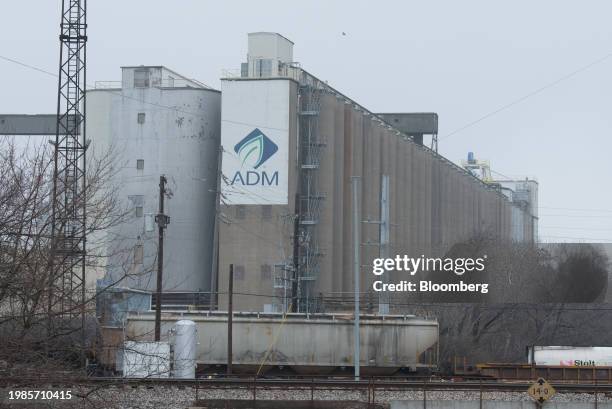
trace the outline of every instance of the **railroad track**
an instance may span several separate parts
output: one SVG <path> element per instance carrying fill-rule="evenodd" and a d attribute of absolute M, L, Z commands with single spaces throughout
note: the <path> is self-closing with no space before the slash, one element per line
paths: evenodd
<path fill-rule="evenodd" d="M 475 391 L 524 392 L 534 381 L 456 381 L 437 379 L 395 379 L 387 377 L 369 377 L 361 380 L 347 379 L 317 378 L 266 378 L 244 377 L 224 377 L 189 379 L 159 378 L 133 379 L 114 377 L 34 377 L 0 376 L 0 387 L 6 387 L 17 386 L 21 387 L 45 385 L 59 386 L 76 385 L 86 385 L 128 387 L 190 387 L 200 389 L 295 389 L 358 390 L 416 390 L 439 391 Z M 551 383 L 559 393 L 612 393 L 612 383 L 580 383 L 558 382 Z"/>

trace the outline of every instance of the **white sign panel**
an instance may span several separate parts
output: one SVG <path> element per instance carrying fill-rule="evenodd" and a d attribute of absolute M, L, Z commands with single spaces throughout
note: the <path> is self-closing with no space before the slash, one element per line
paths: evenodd
<path fill-rule="evenodd" d="M 222 161 L 222 191 L 224 203 L 229 204 L 283 205 L 288 204 L 288 178 L 290 83 L 288 80 L 273 80 L 233 81 L 227 80 L 222 82 L 222 118 L 221 141 L 224 150 Z"/>

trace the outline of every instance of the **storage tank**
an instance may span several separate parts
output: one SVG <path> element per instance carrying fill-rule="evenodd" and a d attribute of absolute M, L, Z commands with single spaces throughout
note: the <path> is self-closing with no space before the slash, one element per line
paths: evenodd
<path fill-rule="evenodd" d="M 94 237 L 90 249 L 103 251 L 101 256 L 107 257 L 105 275 L 108 282 L 121 282 L 120 286 L 135 290 L 154 291 L 156 284 L 157 227 L 153 221 L 159 207 L 160 175 L 167 177 L 167 195 L 165 201 L 165 214 L 170 215 L 170 223 L 165 231 L 163 305 L 208 305 L 207 301 L 197 297 L 210 291 L 213 248 L 218 156 L 219 152 L 221 96 L 219 92 L 161 66 L 122 67 L 122 82 L 115 84 L 97 84 L 97 88 L 87 91 L 88 134 L 92 140 L 92 150 L 88 152 L 88 161 L 112 152 L 113 166 L 108 187 L 117 194 L 121 210 L 126 209 L 128 214 L 120 225 L 114 225 L 106 232 L 108 237 Z"/>
<path fill-rule="evenodd" d="M 174 357 L 173 361 L 174 365 L 173 373 L 173 377 L 184 379 L 191 379 L 195 378 L 196 360 L 197 336 L 197 331 L 196 324 L 190 320 L 181 320 L 176 322 L 174 329 Z"/>

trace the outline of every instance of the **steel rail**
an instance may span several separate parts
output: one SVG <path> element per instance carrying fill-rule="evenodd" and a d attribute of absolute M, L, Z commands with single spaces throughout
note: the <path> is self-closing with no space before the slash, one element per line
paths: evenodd
<path fill-rule="evenodd" d="M 445 390 L 468 391 L 492 391 L 525 392 L 533 381 L 457 381 L 394 379 L 386 377 L 364 377 L 360 380 L 348 379 L 313 378 L 266 378 L 244 377 L 223 377 L 190 379 L 160 378 L 82 377 L 38 377 L 0 376 L 0 386 L 15 385 L 23 386 L 46 385 L 83 385 L 94 384 L 98 386 L 105 383 L 112 386 L 177 386 L 203 388 L 234 389 L 258 387 L 270 389 L 279 388 L 283 389 L 290 388 L 312 388 L 352 390 L 365 389 L 374 387 L 378 390 L 417 390 L 440 391 Z M 551 383 L 558 392 L 573 393 L 612 392 L 612 383 L 569 383 L 552 381 Z"/>

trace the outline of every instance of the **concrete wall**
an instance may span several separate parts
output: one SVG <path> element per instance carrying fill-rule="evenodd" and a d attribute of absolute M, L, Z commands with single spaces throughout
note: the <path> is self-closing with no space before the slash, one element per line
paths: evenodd
<path fill-rule="evenodd" d="M 423 400 L 417 401 L 391 401 L 390 409 L 421 409 L 425 408 L 430 409 L 537 409 L 540 407 L 535 402 L 529 401 L 483 401 L 481 406 L 480 401 L 428 401 L 424 406 Z M 541 409 L 612 409 L 612 403 L 607 403 L 569 402 L 546 402 Z"/>
<path fill-rule="evenodd" d="M 264 193 L 259 193 L 252 198 L 258 199 L 261 204 L 235 205 L 221 204 L 220 208 L 224 222 L 219 225 L 219 309 L 227 309 L 227 296 L 229 265 L 233 263 L 235 267 L 234 282 L 234 300 L 237 310 L 252 311 L 263 311 L 265 304 L 276 304 L 279 300 L 274 295 L 273 282 L 274 270 L 281 270 L 280 265 L 291 260 L 293 249 L 293 220 L 291 216 L 294 212 L 297 177 L 296 147 L 297 137 L 297 83 L 291 80 L 276 79 L 256 80 L 265 83 L 276 83 L 284 80 L 288 85 L 289 99 L 288 166 L 288 205 L 269 205 Z M 267 93 L 264 87 L 259 98 L 241 101 L 245 105 L 262 103 Z M 224 150 L 232 150 L 234 146 L 224 146 Z M 250 80 L 240 80 L 246 87 Z M 252 127 L 260 126 L 260 123 L 251 123 Z M 247 194 L 246 190 L 236 190 Z"/>
<path fill-rule="evenodd" d="M 31 136 L 35 135 L 48 136 L 55 136 L 57 131 L 57 114 L 10 114 L 8 115 L 0 114 L 0 135 L 18 135 Z M 68 128 L 67 117 L 65 116 L 59 129 L 60 133 L 65 133 Z M 80 126 L 75 129 L 70 129 L 70 133 L 80 134 Z M 71 114 L 70 119 L 73 119 Z"/>
<path fill-rule="evenodd" d="M 256 32 L 248 34 L 248 60 L 250 63 L 252 59 L 262 59 L 260 58 L 279 60 L 282 62 L 293 62 L 293 43 L 289 40 L 278 33 L 268 32 Z"/>
<path fill-rule="evenodd" d="M 122 206 L 128 214 L 126 222 L 114 227 L 93 241 L 101 254 L 112 255 L 105 261 L 106 279 L 115 280 L 129 273 L 129 278 L 121 283 L 122 286 L 142 290 L 153 290 L 156 283 L 157 226 L 153 222 L 154 215 L 158 213 L 159 179 L 161 174 L 166 175 L 173 196 L 166 200 L 166 214 L 170 215 L 171 221 L 166 231 L 164 268 L 164 291 L 209 291 L 211 265 L 218 150 L 220 135 L 220 93 L 214 90 L 190 88 L 152 88 L 128 88 L 117 90 L 90 90 L 87 96 L 88 136 L 92 141 L 92 154 L 101 156 L 112 150 L 115 170 L 113 175 L 114 185 Z M 143 245 L 144 255 L 142 264 L 135 263 L 135 246 Z M 144 159 L 144 169 L 137 169 L 137 159 Z M 142 216 L 135 214 L 138 206 L 143 208 Z M 139 114 L 144 114 L 144 123 L 139 123 Z"/>
<path fill-rule="evenodd" d="M 408 135 L 417 134 L 438 134 L 438 117 L 437 113 L 377 113 L 377 115 L 397 129 Z"/>
<path fill-rule="evenodd" d="M 144 70 L 148 71 L 148 78 L 149 80 L 148 87 L 165 87 L 169 88 L 178 87 L 184 87 L 201 88 L 202 84 L 196 82 L 163 66 L 134 66 L 132 67 L 122 67 L 122 75 L 121 88 L 126 89 L 134 87 L 134 72 L 137 70 Z"/>

